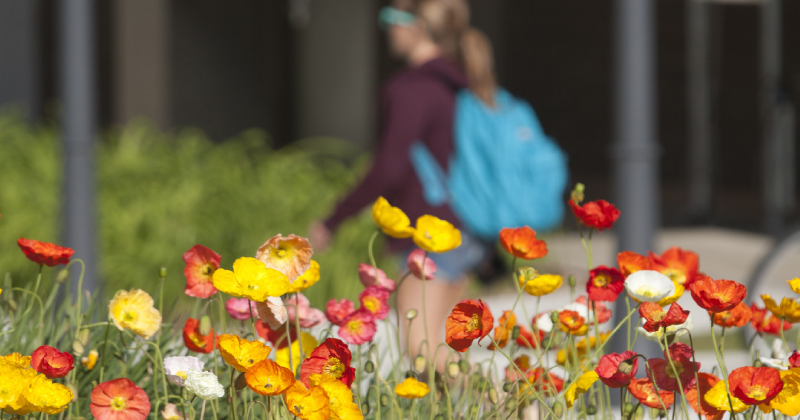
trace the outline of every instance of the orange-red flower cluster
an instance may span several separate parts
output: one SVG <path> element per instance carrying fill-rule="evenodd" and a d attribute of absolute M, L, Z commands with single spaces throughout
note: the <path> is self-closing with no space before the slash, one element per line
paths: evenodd
<path fill-rule="evenodd" d="M 658 303 L 650 302 L 643 302 L 638 309 L 640 316 L 646 320 L 643 328 L 649 332 L 655 332 L 661 329 L 674 325 L 679 325 L 684 323 L 688 317 L 689 311 L 683 310 L 681 306 L 676 303 L 672 303 L 666 312 Z"/>
<path fill-rule="evenodd" d="M 545 242 L 536 238 L 536 231 L 527 226 L 519 228 L 505 228 L 501 230 L 499 235 L 501 244 L 506 251 L 515 257 L 525 259 L 534 259 L 546 256 L 548 252 L 547 246 Z"/>
<path fill-rule="evenodd" d="M 476 300 L 467 299 L 461 301 L 455 306 L 446 320 L 446 342 L 450 347 L 459 352 L 465 352 L 471 345 L 474 339 L 478 339 L 478 343 L 492 330 L 494 319 L 488 307 L 480 299 Z"/>
<path fill-rule="evenodd" d="M 600 231 L 611 228 L 619 217 L 620 211 L 612 204 L 605 200 L 600 200 L 583 203 L 583 206 L 577 205 L 571 198 L 568 203 L 577 219 L 585 226 L 596 229 Z"/>
<path fill-rule="evenodd" d="M 39 347 L 32 353 L 31 360 L 31 366 L 37 371 L 51 379 L 56 378 L 64 378 L 74 367 L 74 360 L 72 355 L 66 352 L 62 352 L 50 346 L 44 345 Z"/>
<path fill-rule="evenodd" d="M 189 296 L 201 298 L 207 298 L 213 295 L 218 291 L 213 283 L 213 274 L 220 266 L 221 256 L 212 250 L 202 245 L 197 244 L 183 254 L 183 260 L 185 264 L 184 272 L 187 282 L 184 293 Z"/>
<path fill-rule="evenodd" d="M 707 276 L 701 276 L 689 287 L 692 296 L 696 303 L 702 308 L 714 313 L 727 311 L 732 309 L 738 305 L 746 296 L 747 291 L 745 286 L 735 281 L 729 280 L 715 280 Z"/>

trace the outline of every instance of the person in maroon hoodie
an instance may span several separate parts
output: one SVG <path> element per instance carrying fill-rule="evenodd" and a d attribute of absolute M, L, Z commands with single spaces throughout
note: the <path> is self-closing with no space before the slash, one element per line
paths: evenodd
<path fill-rule="evenodd" d="M 446 168 L 454 146 L 453 135 L 455 96 L 460 89 L 468 88 L 491 106 L 496 84 L 494 77 L 491 48 L 487 38 L 469 25 L 469 8 L 466 0 L 395 0 L 393 6 L 382 9 L 379 20 L 386 26 L 391 52 L 407 63 L 407 68 L 388 81 L 382 91 L 381 110 L 381 140 L 371 168 L 361 182 L 341 201 L 326 221 L 312 223 L 308 231 L 312 244 L 319 249 L 327 246 L 331 235 L 344 220 L 356 214 L 382 196 L 408 215 L 413 224 L 417 217 L 428 214 L 460 226 L 459 221 L 447 205 L 431 206 L 423 199 L 423 188 L 412 166 L 409 153 L 412 142 L 423 141 L 442 168 Z M 428 355 L 444 340 L 444 321 L 464 292 L 467 278 L 489 251 L 488 246 L 462 229 L 462 245 L 455 250 L 442 254 L 429 254 L 438 267 L 436 279 L 426 284 L 426 306 L 421 305 L 422 282 L 412 278 L 403 282 L 398 292 L 398 310 L 401 315 L 410 309 L 427 312 L 427 326 L 421 316 L 416 319 L 410 332 L 409 353 L 412 358 L 419 354 Z M 409 239 L 389 239 L 389 250 L 405 256 L 415 248 Z M 437 371 L 443 369 L 447 352 L 442 348 L 437 354 Z M 421 348 L 428 329 L 430 348 Z"/>

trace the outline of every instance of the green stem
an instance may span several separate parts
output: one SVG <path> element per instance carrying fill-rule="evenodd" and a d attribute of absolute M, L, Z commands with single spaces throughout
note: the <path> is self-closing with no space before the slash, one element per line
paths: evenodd
<path fill-rule="evenodd" d="M 729 404 L 730 411 L 732 420 L 736 418 L 733 406 L 727 375 L 727 371 L 725 367 L 723 357 L 720 353 L 720 350 L 717 345 L 714 330 L 713 314 L 711 314 L 711 331 L 712 343 L 715 350 L 716 357 L 720 368 Z"/>
<path fill-rule="evenodd" d="M 234 375 L 236 371 L 235 369 L 231 369 L 230 382 L 230 396 L 231 400 L 230 407 L 232 418 L 234 420 L 238 419 L 237 418 L 235 402 L 235 384 Z"/>

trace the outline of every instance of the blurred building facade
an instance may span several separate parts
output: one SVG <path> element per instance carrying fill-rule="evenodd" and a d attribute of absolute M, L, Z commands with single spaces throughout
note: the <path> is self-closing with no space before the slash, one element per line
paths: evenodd
<path fill-rule="evenodd" d="M 99 120 L 104 127 L 146 117 L 164 129 L 188 126 L 201 127 L 210 137 L 218 141 L 254 126 L 268 131 L 278 147 L 307 136 L 337 136 L 370 148 L 376 142 L 378 93 L 381 82 L 400 66 L 386 54 L 385 40 L 375 21 L 378 10 L 387 0 L 236 0 L 112 0 L 95 2 Z M 662 147 L 661 173 L 665 223 L 674 224 L 701 221 L 755 229 L 762 204 L 761 122 L 759 116 L 759 33 L 763 26 L 760 1 L 714 2 L 708 6 L 708 61 L 710 89 L 712 208 L 698 219 L 688 209 L 689 157 L 688 78 L 689 34 L 688 1 L 655 0 L 657 20 L 658 139 Z M 545 128 L 567 150 L 574 179 L 590 185 L 590 199 L 610 195 L 610 147 L 613 137 L 613 1 L 473 0 L 473 23 L 487 33 L 494 42 L 499 79 L 505 87 L 533 104 Z M 4 0 L 0 2 L 0 104 L 16 103 L 33 118 L 57 115 L 57 2 L 53 0 Z M 785 100 L 796 103 L 800 97 L 800 55 L 792 54 L 800 45 L 800 29 L 786 23 L 800 19 L 800 2 L 782 2 L 781 90 Z M 795 163 L 800 159 L 797 146 L 792 151 Z"/>

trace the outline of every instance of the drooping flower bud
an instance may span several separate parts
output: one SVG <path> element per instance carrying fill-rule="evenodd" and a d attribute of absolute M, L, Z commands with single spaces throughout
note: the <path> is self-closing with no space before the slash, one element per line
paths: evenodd
<path fill-rule="evenodd" d="M 412 320 L 417 317 L 418 311 L 415 309 L 411 309 L 406 312 L 406 315 L 405 315 L 408 320 Z"/>
<path fill-rule="evenodd" d="M 578 205 L 584 200 L 584 194 L 585 188 L 584 184 L 580 183 L 577 183 L 574 188 L 571 192 L 570 197 L 575 204 Z"/>
<path fill-rule="evenodd" d="M 199 331 L 201 335 L 207 335 L 210 333 L 212 326 L 210 317 L 206 315 L 205 315 L 201 317 L 199 325 Z"/>

